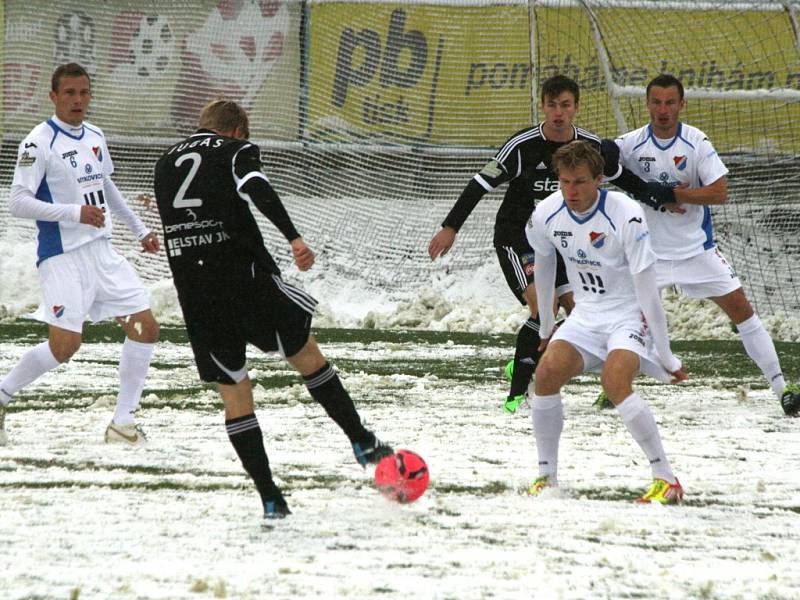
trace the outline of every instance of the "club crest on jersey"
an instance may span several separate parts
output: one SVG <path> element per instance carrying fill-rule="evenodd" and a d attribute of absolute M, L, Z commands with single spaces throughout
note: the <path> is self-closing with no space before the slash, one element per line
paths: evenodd
<path fill-rule="evenodd" d="M 52 308 L 53 313 L 56 318 L 60 318 L 63 315 L 65 308 L 63 305 L 53 305 Z"/>
<path fill-rule="evenodd" d="M 606 234 L 602 232 L 598 233 L 593 231 L 589 235 L 591 244 L 594 248 L 598 249 L 603 247 L 606 238 Z"/>
<path fill-rule="evenodd" d="M 688 163 L 687 156 L 674 156 L 673 159 L 675 166 L 680 171 L 684 171 Z"/>
<path fill-rule="evenodd" d="M 92 147 L 92 149 L 97 159 L 102 162 L 103 158 L 102 150 L 100 146 L 96 146 L 98 147 Z"/>

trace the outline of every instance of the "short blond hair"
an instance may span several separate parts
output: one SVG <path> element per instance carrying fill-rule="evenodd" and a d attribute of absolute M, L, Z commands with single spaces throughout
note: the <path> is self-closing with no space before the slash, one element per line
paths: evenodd
<path fill-rule="evenodd" d="M 236 102 L 231 100 L 219 99 L 210 102 L 202 109 L 199 120 L 199 127 L 201 128 L 214 130 L 220 132 L 232 132 L 238 128 L 242 137 L 249 138 L 249 120 L 245 109 Z"/>
<path fill-rule="evenodd" d="M 582 140 L 575 140 L 559 148 L 552 156 L 552 167 L 557 175 L 560 168 L 564 168 L 574 170 L 582 164 L 588 165 L 592 177 L 596 178 L 603 173 L 605 162 L 601 154 L 594 146 L 587 142 Z"/>

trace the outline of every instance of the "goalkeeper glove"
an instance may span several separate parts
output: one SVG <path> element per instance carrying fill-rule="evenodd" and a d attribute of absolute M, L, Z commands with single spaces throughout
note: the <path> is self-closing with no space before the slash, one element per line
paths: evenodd
<path fill-rule="evenodd" d="M 656 210 L 660 209 L 663 205 L 677 202 L 676 201 L 673 187 L 662 185 L 656 182 L 646 182 L 643 190 L 633 195 L 637 200 Z"/>

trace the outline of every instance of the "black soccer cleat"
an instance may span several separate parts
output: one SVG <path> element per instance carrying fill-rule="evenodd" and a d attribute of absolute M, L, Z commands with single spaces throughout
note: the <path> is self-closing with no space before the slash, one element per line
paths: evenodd
<path fill-rule="evenodd" d="M 369 464 L 377 464 L 381 459 L 394 453 L 392 447 L 382 442 L 369 430 L 366 437 L 362 440 L 352 443 L 353 451 L 357 461 L 364 469 Z"/>
<path fill-rule="evenodd" d="M 285 500 L 281 497 L 274 500 L 270 500 L 264 503 L 264 519 L 270 520 L 277 519 L 283 519 L 291 513 Z"/>
<path fill-rule="evenodd" d="M 796 385 L 787 385 L 781 397 L 781 405 L 786 415 L 795 417 L 800 415 L 800 386 Z"/>

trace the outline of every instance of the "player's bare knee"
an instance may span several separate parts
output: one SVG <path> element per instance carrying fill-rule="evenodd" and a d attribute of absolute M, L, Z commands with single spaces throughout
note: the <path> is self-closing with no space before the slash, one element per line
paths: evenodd
<path fill-rule="evenodd" d="M 539 362 L 536 369 L 534 381 L 534 390 L 537 395 L 549 395 L 557 393 L 561 387 L 563 378 L 557 364 L 552 358 L 545 354 Z"/>
<path fill-rule="evenodd" d="M 64 363 L 71 359 L 74 354 L 78 351 L 81 345 L 81 339 L 79 335 L 77 338 L 70 337 L 66 338 L 50 339 L 49 344 L 53 357 L 60 363 Z"/>
<path fill-rule="evenodd" d="M 321 369 L 327 362 L 313 336 L 314 335 L 310 335 L 306 343 L 296 354 L 286 357 L 287 361 L 302 375 L 309 375 Z"/>
<path fill-rule="evenodd" d="M 143 343 L 155 343 L 159 340 L 160 334 L 160 325 L 152 318 L 147 322 L 143 323 L 142 332 L 139 341 Z"/>

